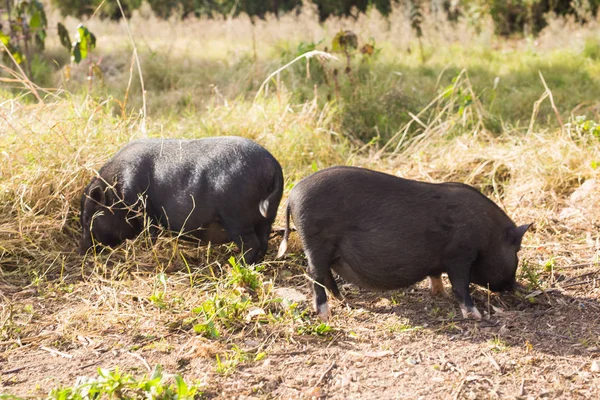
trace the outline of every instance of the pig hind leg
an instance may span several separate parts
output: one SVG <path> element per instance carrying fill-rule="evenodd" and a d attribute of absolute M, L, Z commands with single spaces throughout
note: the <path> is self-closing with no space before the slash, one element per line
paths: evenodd
<path fill-rule="evenodd" d="M 271 232 L 272 223 L 273 221 L 267 219 L 263 219 L 255 225 L 255 232 L 257 236 L 260 243 L 257 259 L 262 259 L 266 253 L 268 248 L 269 237 Z"/>
<path fill-rule="evenodd" d="M 305 250 L 308 261 L 308 273 L 313 281 L 313 290 L 314 308 L 321 320 L 328 321 L 330 314 L 327 302 L 327 296 L 325 288 L 330 289 L 334 295 L 339 296 L 339 291 L 330 270 L 331 257 L 330 252 L 319 250 Z"/>
<path fill-rule="evenodd" d="M 453 291 L 458 300 L 461 311 L 464 318 L 468 318 L 470 316 L 476 319 L 481 319 L 481 314 L 474 304 L 470 295 L 469 287 L 470 283 L 470 269 L 472 261 L 468 261 L 459 259 L 457 260 L 453 260 L 446 263 L 446 268 L 448 276 L 452 285 Z"/>

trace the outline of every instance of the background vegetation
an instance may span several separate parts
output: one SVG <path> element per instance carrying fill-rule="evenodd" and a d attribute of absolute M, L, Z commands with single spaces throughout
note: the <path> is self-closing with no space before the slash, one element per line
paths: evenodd
<path fill-rule="evenodd" d="M 235 16 L 244 13 L 252 17 L 264 18 L 268 13 L 278 15 L 292 11 L 301 12 L 303 5 L 315 5 L 318 11 L 319 19 L 323 21 L 332 16 L 357 18 L 360 13 L 376 8 L 382 15 L 387 16 L 392 12 L 393 7 L 399 5 L 412 8 L 421 12 L 426 9 L 435 14 L 442 14 L 450 20 L 455 21 L 463 17 L 473 20 L 486 16 L 491 16 L 495 23 L 497 32 L 504 35 L 524 32 L 528 33 L 537 32 L 546 25 L 545 14 L 552 13 L 563 16 L 574 15 L 578 21 L 585 22 L 592 18 L 596 13 L 600 0 L 303 0 L 147 0 L 153 11 L 161 18 L 167 18 L 176 13 L 181 16 Z M 60 9 L 62 14 L 76 16 L 91 15 L 103 1 L 99 0 L 52 0 L 52 3 Z M 99 17 L 119 19 L 121 14 L 115 2 L 109 2 L 100 8 Z M 142 0 L 123 0 L 122 4 L 128 16 L 142 5 Z"/>

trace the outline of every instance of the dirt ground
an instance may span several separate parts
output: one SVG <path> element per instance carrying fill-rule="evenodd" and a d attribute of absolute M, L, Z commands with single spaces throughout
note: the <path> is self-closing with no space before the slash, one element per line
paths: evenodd
<path fill-rule="evenodd" d="M 23 289 L 11 294 L 7 285 L 3 287 L 5 298 L 12 304 L 28 305 L 35 310 L 18 339 L 0 343 L 0 392 L 31 398 L 46 396 L 50 388 L 73 384 L 79 375 L 96 376 L 97 367 L 110 368 L 115 366 L 138 375 L 148 374 L 153 365 L 160 364 L 170 373 L 179 373 L 188 381 L 201 380 L 205 398 L 451 399 L 512 398 L 518 399 L 557 398 L 600 399 L 600 284 L 597 264 L 572 260 L 591 260 L 598 250 L 599 237 L 596 233 L 577 245 L 555 242 L 525 246 L 519 256 L 530 263 L 540 262 L 552 254 L 556 261 L 550 271 L 543 271 L 538 278 L 545 291 L 528 290 L 528 295 L 493 294 L 473 287 L 474 302 L 485 314 L 483 321 L 463 320 L 457 305 L 451 297 L 432 297 L 425 282 L 400 291 L 374 293 L 341 283 L 346 302 L 331 300 L 332 309 L 331 330 L 321 335 L 302 333 L 289 324 L 250 324 L 233 334 L 214 339 L 205 338 L 189 330 L 173 328 L 174 313 L 147 314 L 142 301 L 135 310 L 128 301 L 127 285 L 142 286 L 152 280 L 148 274 L 133 273 L 119 287 L 110 281 L 103 282 L 75 281 L 68 293 Z M 310 294 L 300 267 L 297 273 L 280 273 L 287 269 L 286 262 L 271 266 L 264 274 L 273 274 L 276 288 L 285 288 L 303 308 L 307 308 Z M 245 354 L 267 353 L 261 360 L 242 362 L 230 370 L 217 372 L 215 355 L 224 353 L 235 345 Z M 114 295 L 114 307 L 96 307 L 98 298 Z M 186 296 L 183 278 L 173 284 Z M 111 321 L 99 330 L 103 318 Z M 521 271 L 519 282 L 528 283 Z M 450 290 L 449 282 L 444 277 L 446 290 Z"/>

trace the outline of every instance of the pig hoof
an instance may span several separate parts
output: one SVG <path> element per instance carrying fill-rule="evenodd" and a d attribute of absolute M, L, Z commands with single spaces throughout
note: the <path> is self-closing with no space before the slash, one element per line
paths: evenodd
<path fill-rule="evenodd" d="M 442 295 L 446 295 L 442 279 L 439 277 L 429 277 L 429 286 L 431 290 L 431 292 L 433 296 Z"/>
<path fill-rule="evenodd" d="M 317 311 L 318 317 L 322 322 L 326 322 L 329 320 L 330 316 L 330 312 L 327 302 L 323 304 L 317 306 Z"/>
<path fill-rule="evenodd" d="M 478 309 L 474 306 L 470 308 L 465 307 L 467 306 L 461 305 L 460 307 L 464 319 L 471 318 L 478 320 L 482 320 L 482 316 Z"/>

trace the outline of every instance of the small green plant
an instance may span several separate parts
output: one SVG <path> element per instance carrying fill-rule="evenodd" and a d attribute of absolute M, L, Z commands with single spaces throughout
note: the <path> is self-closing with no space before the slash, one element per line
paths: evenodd
<path fill-rule="evenodd" d="M 48 398 L 55 400 L 78 400 L 102 398 L 135 399 L 145 398 L 150 399 L 198 399 L 202 394 L 199 383 L 188 384 L 179 375 L 163 373 L 162 367 L 157 365 L 149 378 L 144 377 L 137 379 L 129 374 L 120 372 L 118 368 L 112 369 L 98 368 L 98 377 L 92 378 L 82 376 L 78 377 L 74 386 L 54 389 L 50 393 Z"/>
<path fill-rule="evenodd" d="M 541 288 L 541 278 L 535 266 L 532 265 L 527 262 L 523 262 L 520 275 L 521 275 L 521 279 L 526 279 L 528 282 L 528 287 L 531 289 L 537 289 Z"/>
<path fill-rule="evenodd" d="M 159 273 L 156 277 L 154 284 L 154 288 L 153 293 L 148 299 L 157 307 L 161 309 L 165 309 L 167 305 L 165 301 L 165 297 L 167 290 L 167 279 L 165 273 Z"/>
<path fill-rule="evenodd" d="M 234 345 L 230 351 L 226 352 L 223 356 L 223 361 L 217 353 L 216 357 L 216 372 L 220 374 L 227 375 L 234 371 L 239 365 L 249 361 L 252 359 L 251 355 L 238 347 L 239 346 Z"/>
<path fill-rule="evenodd" d="M 551 257 L 544 265 L 544 271 L 547 272 L 553 272 L 556 266 L 554 257 Z"/>
<path fill-rule="evenodd" d="M 404 292 L 398 292 L 389 297 L 392 305 L 397 305 L 401 303 L 401 299 L 405 297 L 405 296 Z"/>
<path fill-rule="evenodd" d="M 332 52 L 343 53 L 346 57 L 347 62 L 346 67 L 346 72 L 350 72 L 350 61 L 352 56 L 356 51 L 358 47 L 358 39 L 355 33 L 351 31 L 347 30 L 338 32 L 332 40 Z"/>
<path fill-rule="evenodd" d="M 508 343 L 507 343 L 502 339 L 498 336 L 495 336 L 494 338 L 490 340 L 490 342 L 491 350 L 495 352 L 503 352 L 505 351 L 510 347 Z"/>
<path fill-rule="evenodd" d="M 251 304 L 250 298 L 244 295 L 241 295 L 234 292 L 230 292 L 225 295 L 215 294 L 203 302 L 201 306 L 195 308 L 191 311 L 198 315 L 193 326 L 195 332 L 210 338 L 218 338 L 220 335 L 220 329 L 234 329 L 241 326 L 245 323 L 243 319 L 245 312 Z"/>
<path fill-rule="evenodd" d="M 462 329 L 453 321 L 449 321 L 451 322 L 444 322 L 439 329 L 440 332 L 462 332 Z"/>
<path fill-rule="evenodd" d="M 440 307 L 434 305 L 429 313 L 429 315 L 432 317 L 437 317 L 441 312 L 442 311 Z"/>
<path fill-rule="evenodd" d="M 234 257 L 232 256 L 228 260 L 232 268 L 230 283 L 234 286 L 239 286 L 244 287 L 253 291 L 257 290 L 262 284 L 262 276 L 259 272 L 263 270 L 265 266 L 257 265 L 245 266 Z"/>
<path fill-rule="evenodd" d="M 323 322 L 315 323 L 311 323 L 309 322 L 302 325 L 297 329 L 297 333 L 307 335 L 326 336 L 331 333 L 334 329 L 327 323 Z"/>
<path fill-rule="evenodd" d="M 600 124 L 593 120 L 589 119 L 583 115 L 579 115 L 581 116 L 576 116 L 574 120 L 576 128 L 584 134 L 588 134 L 600 139 Z"/>

